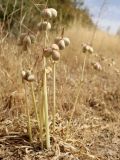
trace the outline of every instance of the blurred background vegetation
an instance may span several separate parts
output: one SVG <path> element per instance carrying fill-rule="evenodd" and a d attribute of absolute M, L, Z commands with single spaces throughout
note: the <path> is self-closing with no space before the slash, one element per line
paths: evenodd
<path fill-rule="evenodd" d="M 0 0 L 0 21 L 1 25 L 4 21 L 4 29 L 13 33 L 16 35 L 17 35 L 20 29 L 21 23 L 22 25 L 22 31 L 27 28 L 25 26 L 29 27 L 31 29 L 35 29 L 37 24 L 41 19 L 40 15 L 41 11 L 45 6 L 46 1 L 44 0 Z M 89 13 L 89 11 L 84 5 L 84 0 L 48 0 L 48 7 L 52 7 L 58 10 L 58 18 L 52 21 L 52 23 L 54 23 L 57 25 L 54 25 L 54 29 L 59 28 L 59 26 L 64 26 L 68 27 L 72 25 L 77 22 L 84 26 L 88 26 L 90 27 L 94 26 L 94 24 Z"/>

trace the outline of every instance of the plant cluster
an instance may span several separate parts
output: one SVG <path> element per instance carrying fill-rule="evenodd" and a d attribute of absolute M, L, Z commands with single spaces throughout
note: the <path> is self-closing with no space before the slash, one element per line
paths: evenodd
<path fill-rule="evenodd" d="M 50 125 L 49 121 L 49 117 L 48 108 L 49 108 L 48 103 L 47 80 L 47 74 L 52 70 L 49 66 L 48 61 L 48 59 L 53 67 L 53 108 L 52 113 L 53 125 L 52 129 L 55 130 L 55 126 L 56 122 L 55 123 L 56 107 L 56 65 L 59 60 L 61 55 L 60 50 L 66 49 L 64 48 L 68 46 L 69 46 L 70 42 L 69 38 L 64 36 L 64 28 L 60 37 L 56 37 L 53 43 L 52 43 L 49 47 L 47 43 L 48 39 L 48 32 L 52 27 L 50 21 L 52 19 L 57 17 L 57 12 L 54 8 L 50 8 L 44 7 L 46 8 L 42 10 L 41 14 L 42 20 L 38 23 L 37 28 L 38 28 L 38 32 L 43 32 L 44 34 L 44 44 L 42 56 L 43 66 L 42 82 L 42 86 L 40 91 L 40 95 L 38 95 L 42 97 L 39 99 L 43 102 L 37 103 L 42 105 L 38 106 L 37 105 L 36 100 L 36 96 L 34 92 L 34 83 L 36 80 L 34 73 L 34 69 L 31 65 L 32 60 L 31 53 L 31 47 L 32 43 L 35 43 L 37 38 L 35 37 L 39 36 L 39 34 L 36 36 L 30 33 L 22 33 L 19 38 L 18 43 L 19 46 L 21 46 L 22 50 L 28 52 L 30 59 L 29 69 L 26 69 L 22 70 L 22 78 L 25 90 L 26 96 L 26 111 L 28 126 L 28 131 L 29 137 L 31 142 L 33 142 L 32 128 L 31 122 L 31 118 L 29 104 L 28 105 L 29 100 L 27 94 L 27 87 L 26 83 L 30 83 L 31 89 L 31 93 L 34 106 L 34 109 L 38 126 L 39 132 L 39 139 L 41 143 L 41 146 L 43 149 L 44 145 L 44 139 L 46 139 L 46 148 L 49 149 L 50 147 L 50 136 L 49 125 Z"/>

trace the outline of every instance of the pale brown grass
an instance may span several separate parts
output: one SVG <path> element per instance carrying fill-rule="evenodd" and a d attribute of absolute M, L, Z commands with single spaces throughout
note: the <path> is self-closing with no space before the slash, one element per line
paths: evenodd
<path fill-rule="evenodd" d="M 65 31 L 65 35 L 70 37 L 71 41 L 71 45 L 62 54 L 61 60 L 57 65 L 57 83 L 58 88 L 56 92 L 57 96 L 57 113 L 56 117 L 57 121 L 55 134 L 51 133 L 53 140 L 53 151 L 56 155 L 59 151 L 64 160 L 68 155 L 68 160 L 73 156 L 74 158 L 91 160 L 95 159 L 106 160 L 116 160 L 120 158 L 119 151 L 120 153 L 120 122 L 120 81 L 119 83 L 120 73 L 119 56 L 120 52 L 119 37 L 113 36 L 101 31 L 97 31 L 93 45 L 95 52 L 93 55 L 89 55 L 86 64 L 84 76 L 84 82 L 81 87 L 81 91 L 73 118 L 72 124 L 70 127 L 70 131 L 66 139 L 67 120 L 69 120 L 77 92 L 81 76 L 84 55 L 81 51 L 81 46 L 82 42 L 88 43 L 92 40 L 93 29 L 82 28 L 80 25 L 76 25 Z M 20 132 L 20 134 L 26 134 L 26 118 L 23 112 L 24 99 L 21 101 L 23 86 L 21 78 L 21 59 L 27 62 L 27 53 L 20 54 L 19 49 L 16 45 L 16 41 L 8 39 L 2 45 L 2 49 L 0 57 L 0 68 L 1 72 L 0 87 L 1 103 L 0 112 L 0 136 L 3 138 L 6 134 L 8 135 L 14 132 Z M 27 155 L 29 158 L 33 159 L 43 157 L 47 159 L 49 154 L 39 152 L 39 147 L 32 146 L 31 152 L 20 154 L 16 152 L 15 144 L 20 151 L 22 150 L 17 142 L 13 140 L 12 142 L 5 137 L 9 145 L 2 141 L 2 146 L 0 156 L 4 158 L 12 159 L 10 153 L 5 151 L 6 147 L 11 152 L 11 145 L 13 148 L 13 153 L 21 156 L 21 159 Z M 41 79 L 42 71 L 41 63 L 39 62 L 35 70 L 35 74 L 37 78 L 35 85 L 35 95 L 39 92 L 40 87 L 39 80 Z M 39 42 L 32 46 L 32 57 L 34 63 L 38 55 L 42 57 L 42 49 Z M 52 97 L 52 76 L 48 75 L 49 107 L 50 118 L 51 120 Z M 31 96 L 29 96 L 29 105 L 31 109 L 31 116 L 33 116 L 34 136 L 37 137 L 36 121 L 34 121 L 34 114 L 32 111 L 32 105 Z M 91 64 L 91 62 L 99 62 L 102 66 L 102 71 L 95 70 Z M 12 102 L 8 99 L 13 92 L 16 103 Z M 28 147 L 28 141 L 25 145 L 22 141 L 20 137 L 19 142 Z M 110 65 L 113 58 L 115 62 L 115 65 Z M 51 158 L 52 159 L 56 156 L 52 153 Z M 14 109 L 22 107 L 23 109 L 19 110 Z M 28 93 L 30 92 L 30 88 L 28 84 Z M 20 92 L 20 98 L 18 94 L 14 94 Z M 36 97 L 37 101 L 40 97 Z M 11 110 L 13 114 L 9 114 Z M 22 67 L 26 68 L 27 65 Z"/>

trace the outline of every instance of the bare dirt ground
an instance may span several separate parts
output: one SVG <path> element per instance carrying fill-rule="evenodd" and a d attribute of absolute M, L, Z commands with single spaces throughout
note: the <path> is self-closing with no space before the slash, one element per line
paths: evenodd
<path fill-rule="evenodd" d="M 30 144 L 27 132 L 27 128 L 26 117 L 24 113 L 24 107 L 25 105 L 24 98 L 21 94 L 16 95 L 16 93 L 23 88 L 20 76 L 20 65 L 18 59 L 22 58 L 17 53 L 17 46 L 6 43 L 4 47 L 4 54 L 0 54 L 1 72 L 1 77 L 0 84 L 1 88 L 0 113 L 0 159 L 3 160 L 64 160 L 120 160 L 120 80 L 120 74 L 119 57 L 115 58 L 108 54 L 101 53 L 88 56 L 87 58 L 84 76 L 84 81 L 81 86 L 80 93 L 78 101 L 71 125 L 68 127 L 68 122 L 79 87 L 84 56 L 84 53 L 75 54 L 80 50 L 72 45 L 64 54 L 57 66 L 57 103 L 56 126 L 55 132 L 51 134 L 51 150 L 41 150 L 40 144 L 37 140 L 37 132 L 38 128 L 34 119 L 34 113 L 31 112 L 34 139 L 34 143 Z M 99 62 L 103 69 L 100 71 L 95 68 L 92 62 Z M 48 76 L 49 90 L 49 96 L 51 93 L 52 75 Z M 33 46 L 33 53 L 36 57 L 39 50 L 39 46 L 37 46 L 35 51 Z M 50 95 L 49 99 L 49 112 L 51 113 L 52 102 Z M 37 68 L 37 69 L 41 67 L 41 63 Z M 36 91 L 38 87 L 35 83 Z M 52 127 L 51 122 L 49 127 Z M 30 106 L 32 105 L 30 101 Z M 51 114 L 50 115 L 51 120 Z"/>

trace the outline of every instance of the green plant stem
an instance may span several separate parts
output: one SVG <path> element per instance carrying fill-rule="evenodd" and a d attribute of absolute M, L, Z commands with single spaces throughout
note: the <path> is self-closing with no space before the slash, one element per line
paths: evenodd
<path fill-rule="evenodd" d="M 55 129 L 55 120 L 56 106 L 56 65 L 54 61 L 53 66 L 53 132 Z"/>
<path fill-rule="evenodd" d="M 32 129 L 30 119 L 30 112 L 28 104 L 28 100 L 27 95 L 25 82 L 23 82 L 24 84 L 25 93 L 26 103 L 26 110 L 27 118 L 28 128 L 28 132 L 30 140 L 30 142 L 34 141 L 32 139 Z"/>

